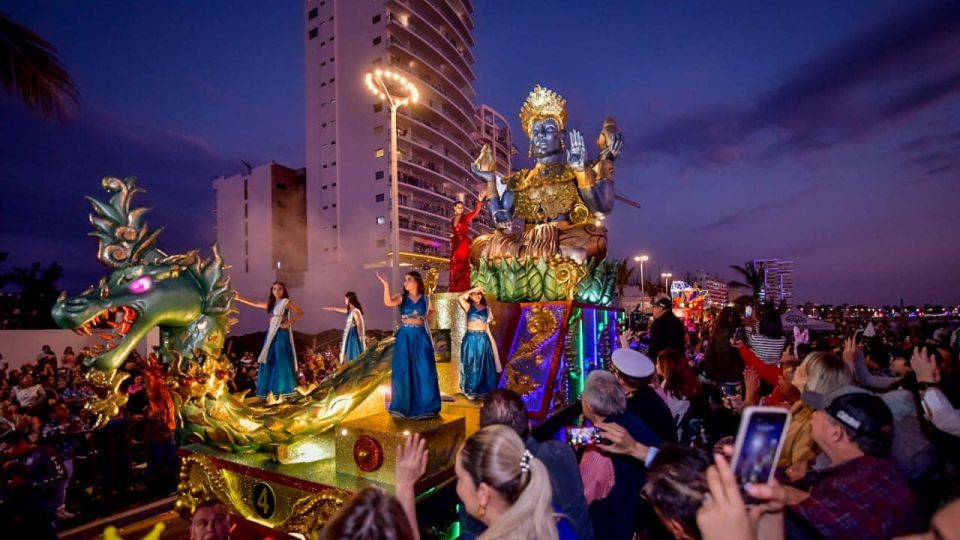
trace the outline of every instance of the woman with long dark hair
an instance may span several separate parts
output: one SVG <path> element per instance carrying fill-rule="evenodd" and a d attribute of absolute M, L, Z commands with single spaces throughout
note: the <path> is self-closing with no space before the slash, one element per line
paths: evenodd
<path fill-rule="evenodd" d="M 400 307 L 401 324 L 396 332 L 392 356 L 392 377 L 391 384 L 392 394 L 389 410 L 392 415 L 412 419 L 429 418 L 439 415 L 441 403 L 433 343 L 426 322 L 433 309 L 427 296 L 421 274 L 412 270 L 403 277 L 403 292 L 391 295 L 388 281 L 378 273 L 377 277 L 383 285 L 383 300 L 386 307 Z"/>
<path fill-rule="evenodd" d="M 354 359 L 365 351 L 365 327 L 362 307 L 355 292 L 349 290 L 344 297 L 345 307 L 326 307 L 321 309 L 346 314 L 346 322 L 342 340 L 339 360 L 342 365 Z"/>
<path fill-rule="evenodd" d="M 498 380 L 497 374 L 501 369 L 500 363 L 495 343 L 489 331 L 489 326 L 494 320 L 481 288 L 476 287 L 461 294 L 457 299 L 467 315 L 467 328 L 461 344 L 460 361 L 460 389 L 469 400 L 478 399 L 496 389 Z"/>
<path fill-rule="evenodd" d="M 292 324 L 304 316 L 304 311 L 290 300 L 288 291 L 282 282 L 277 281 L 272 284 L 270 294 L 266 302 L 252 301 L 237 294 L 236 300 L 249 306 L 264 309 L 270 314 L 268 332 L 258 359 L 259 367 L 257 378 L 257 396 L 266 399 L 268 404 L 280 403 L 284 397 L 294 396 L 296 390 L 296 374 L 298 369 L 292 333 Z"/>
<path fill-rule="evenodd" d="M 743 322 L 737 310 L 730 306 L 722 308 L 716 318 L 703 363 L 705 375 L 712 381 L 716 383 L 731 383 L 741 381 L 744 364 L 737 350 L 732 347 L 730 341 L 734 336 L 736 329 L 743 327 Z"/>
<path fill-rule="evenodd" d="M 778 365 L 786 344 L 787 339 L 784 332 L 780 315 L 775 308 L 772 302 L 766 302 L 760 307 L 761 312 L 756 332 L 747 335 L 747 344 L 753 352 L 767 364 Z"/>
<path fill-rule="evenodd" d="M 662 379 L 661 388 L 665 391 L 663 395 L 676 424 L 680 427 L 680 423 L 691 409 L 691 405 L 702 393 L 701 383 L 683 355 L 671 349 L 666 349 L 659 353 L 656 360 L 656 372 Z"/>
<path fill-rule="evenodd" d="M 475 209 L 470 212 L 465 212 L 464 203 L 460 201 L 454 202 L 454 214 L 451 220 L 451 248 L 449 292 L 455 292 L 466 291 L 470 286 L 471 269 L 470 262 L 470 251 L 469 226 L 479 213 L 486 198 L 485 190 L 479 197 Z"/>

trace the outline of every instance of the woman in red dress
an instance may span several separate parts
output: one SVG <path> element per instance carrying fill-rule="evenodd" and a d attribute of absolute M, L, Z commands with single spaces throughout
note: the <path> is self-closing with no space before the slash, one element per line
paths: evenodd
<path fill-rule="evenodd" d="M 479 213 L 486 198 L 485 192 L 479 196 L 476 208 L 468 213 L 464 213 L 464 203 L 458 200 L 454 205 L 454 215 L 451 222 L 452 229 L 451 242 L 450 275 L 449 292 L 463 292 L 470 288 L 471 267 L 470 262 L 470 241 L 468 237 L 469 226 L 472 221 Z"/>

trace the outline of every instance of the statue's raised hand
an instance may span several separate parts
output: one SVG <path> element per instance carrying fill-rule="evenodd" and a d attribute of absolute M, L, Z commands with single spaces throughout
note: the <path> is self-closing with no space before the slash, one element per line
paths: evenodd
<path fill-rule="evenodd" d="M 570 143 L 569 148 L 567 151 L 567 163 L 577 171 L 582 171 L 585 167 L 585 155 L 586 153 L 584 141 L 582 134 L 576 130 L 571 130 L 570 135 Z"/>
<path fill-rule="evenodd" d="M 618 132 L 613 135 L 613 140 L 602 152 L 600 158 L 602 160 L 606 159 L 615 160 L 622 151 L 624 143 L 624 139 L 621 133 Z"/>
<path fill-rule="evenodd" d="M 496 181 L 495 162 L 490 146 L 486 143 L 482 148 L 480 154 L 476 160 L 471 163 L 471 171 L 480 178 L 488 182 Z"/>

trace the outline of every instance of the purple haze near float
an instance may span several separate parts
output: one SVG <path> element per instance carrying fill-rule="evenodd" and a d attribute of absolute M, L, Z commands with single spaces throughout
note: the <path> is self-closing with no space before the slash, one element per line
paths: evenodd
<path fill-rule="evenodd" d="M 960 303 L 960 292 L 952 286 L 960 267 L 957 233 L 960 225 L 960 29 L 960 4 L 953 2 L 844 2 L 655 4 L 623 1 L 589 6 L 579 2 L 532 3 L 486 0 L 475 4 L 477 97 L 512 119 L 522 165 L 527 145 L 515 117 L 524 97 L 537 82 L 556 90 L 569 101 L 571 123 L 593 140 L 605 115 L 615 115 L 628 144 L 617 165 L 618 191 L 644 205 L 640 211 L 620 204 L 608 221 L 613 257 L 650 253 L 649 276 L 660 266 L 677 271 L 703 269 L 731 278 L 728 266 L 757 256 L 795 259 L 796 299 L 832 303 Z M 54 42 L 78 84 L 83 106 L 76 122 L 62 126 L 41 123 L 7 98 L 0 99 L 0 176 L 6 197 L 0 198 L 0 244 L 15 264 L 58 258 L 66 268 L 65 285 L 72 290 L 96 280 L 101 271 L 89 253 L 84 195 L 97 192 L 102 175 L 137 176 L 148 192 L 143 201 L 157 207 L 149 222 L 166 228 L 165 238 L 174 250 L 215 239 L 211 180 L 241 170 L 241 158 L 252 164 L 273 160 L 295 168 L 303 165 L 303 31 L 301 2 L 271 4 L 249 1 L 198 4 L 182 1 L 158 3 L 98 2 L 65 7 L 53 1 L 5 6 L 11 16 Z"/>

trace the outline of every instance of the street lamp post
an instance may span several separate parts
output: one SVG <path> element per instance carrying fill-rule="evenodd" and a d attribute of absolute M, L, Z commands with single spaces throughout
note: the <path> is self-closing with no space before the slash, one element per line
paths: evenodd
<path fill-rule="evenodd" d="M 670 291 L 670 278 L 672 277 L 672 273 L 662 273 L 661 276 L 664 280 L 665 287 L 665 291 L 668 296 L 672 298 Z"/>
<path fill-rule="evenodd" d="M 643 263 L 649 260 L 649 256 L 645 255 L 638 256 L 634 256 L 634 260 L 639 263 L 640 275 L 640 282 L 641 295 L 640 304 L 641 312 L 644 312 L 645 308 L 644 305 L 645 289 L 644 280 Z"/>
<path fill-rule="evenodd" d="M 366 74 L 365 81 L 368 88 L 373 94 L 388 102 L 390 109 L 390 166 L 391 188 L 391 244 L 392 248 L 391 271 L 391 282 L 393 286 L 398 286 L 400 279 L 399 271 L 400 265 L 398 170 L 397 111 L 399 107 L 418 100 L 419 93 L 416 87 L 405 76 L 395 71 L 377 69 Z M 398 323 L 398 313 L 394 310 L 394 323 Z M 388 83 L 393 87 L 394 92 L 388 87 Z M 398 91 L 405 95 L 394 94 Z"/>

